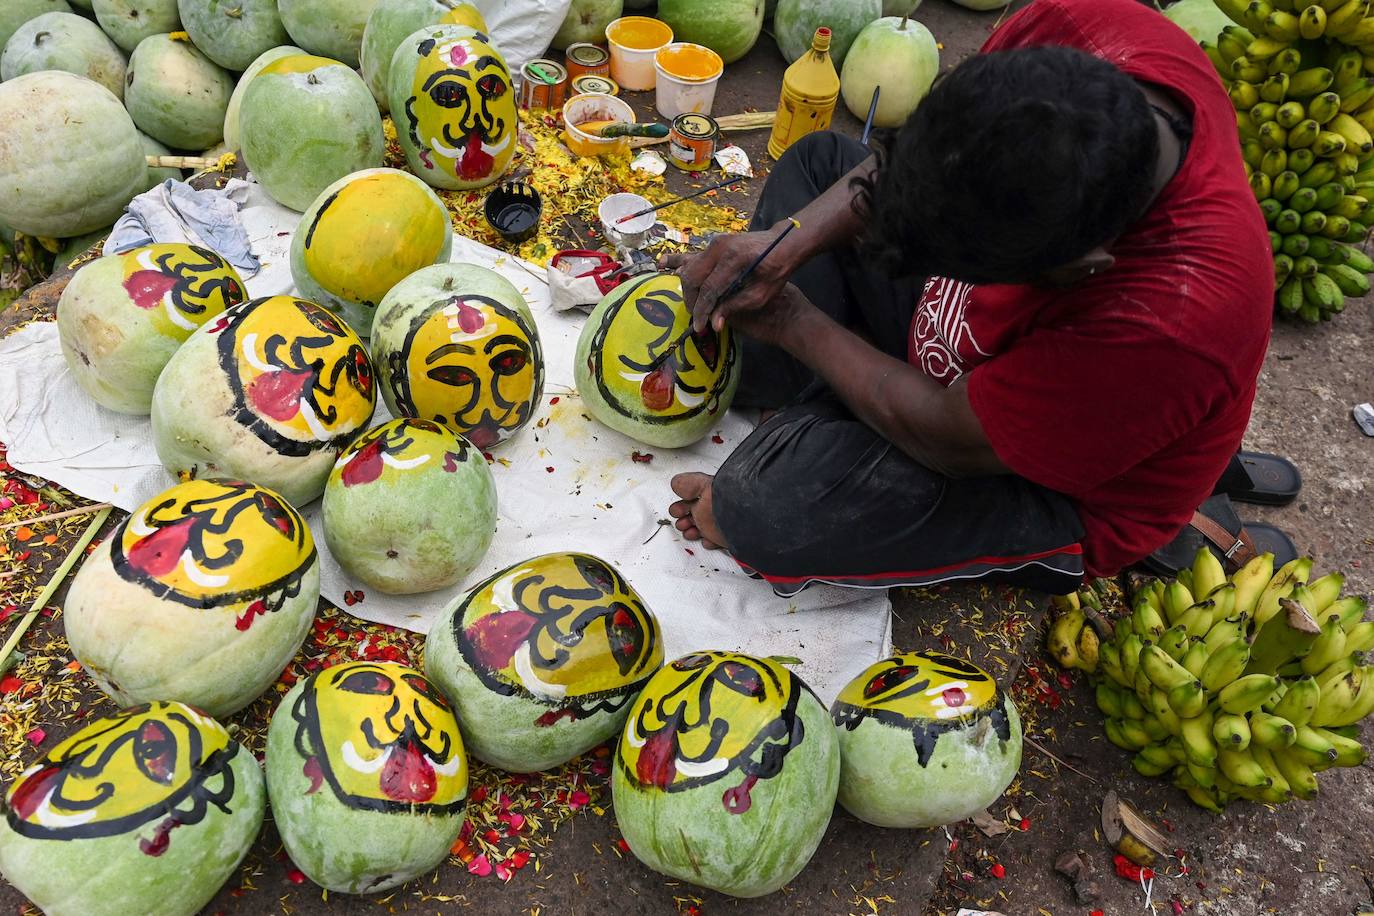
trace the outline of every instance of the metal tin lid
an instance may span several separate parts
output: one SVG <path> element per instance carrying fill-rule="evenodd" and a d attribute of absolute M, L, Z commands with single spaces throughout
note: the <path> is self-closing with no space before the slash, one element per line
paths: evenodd
<path fill-rule="evenodd" d="M 673 122 L 673 129 L 685 138 L 696 139 L 705 139 L 715 136 L 719 129 L 716 121 L 708 115 L 693 113 L 686 113 L 678 116 Z"/>
<path fill-rule="evenodd" d="M 522 66 L 521 71 L 522 75 L 536 82 L 542 82 L 548 84 L 556 85 L 565 81 L 567 77 L 567 72 L 563 65 L 548 59 L 536 59 L 528 62 Z M 552 80 L 542 79 L 539 74 L 540 70 Z"/>
<path fill-rule="evenodd" d="M 585 67 L 593 67 L 608 63 L 609 57 L 607 50 L 589 43 L 580 43 L 569 46 L 564 53 L 567 59 Z"/>
<path fill-rule="evenodd" d="M 617 95 L 620 87 L 611 79 L 597 75 L 588 74 L 573 78 L 572 85 L 575 91 L 581 93 L 595 93 Z"/>

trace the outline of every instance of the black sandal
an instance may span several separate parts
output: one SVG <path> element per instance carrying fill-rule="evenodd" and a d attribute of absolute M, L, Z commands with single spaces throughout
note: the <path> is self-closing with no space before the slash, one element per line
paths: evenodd
<path fill-rule="evenodd" d="M 1302 486 L 1301 474 L 1293 463 L 1285 458 L 1267 453 L 1240 451 L 1231 461 L 1214 490 L 1214 494 L 1226 494 L 1234 501 L 1271 506 L 1286 505 L 1295 499 Z"/>
<path fill-rule="evenodd" d="M 1273 554 L 1275 569 L 1299 556 L 1293 540 L 1279 528 L 1267 524 L 1241 521 L 1227 495 L 1223 493 L 1209 498 L 1195 513 L 1189 524 L 1175 539 L 1146 558 L 1141 564 L 1153 574 L 1163 576 L 1174 576 L 1181 568 L 1190 567 L 1199 548 L 1206 544 L 1229 571 L 1239 568 L 1255 556 L 1267 552 Z"/>

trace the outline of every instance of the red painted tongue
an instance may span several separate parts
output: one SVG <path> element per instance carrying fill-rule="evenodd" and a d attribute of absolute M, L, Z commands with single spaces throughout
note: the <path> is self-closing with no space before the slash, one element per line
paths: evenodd
<path fill-rule="evenodd" d="M 303 394 L 311 379 L 311 374 L 307 372 L 292 372 L 285 369 L 258 376 L 250 385 L 247 392 L 249 400 L 259 412 L 275 420 L 288 421 L 298 414 Z"/>
<path fill-rule="evenodd" d="M 128 295 L 138 308 L 151 309 L 158 307 L 165 295 L 175 287 L 178 279 L 155 270 L 139 270 L 130 275 L 123 284 Z"/>
<path fill-rule="evenodd" d="M 436 792 L 436 775 L 434 769 L 418 747 L 409 740 L 402 739 L 403 743 L 392 751 L 388 757 L 380 778 L 380 789 L 386 797 L 400 802 L 417 803 L 429 802 Z"/>
<path fill-rule="evenodd" d="M 126 554 L 129 564 L 134 568 L 154 578 L 170 574 L 176 567 L 189 541 L 191 529 L 195 522 L 194 518 L 185 518 L 167 526 L 156 529 L 153 533 L 138 540 L 128 549 Z"/>
<path fill-rule="evenodd" d="M 525 640 L 536 621 L 533 615 L 523 611 L 507 611 L 485 616 L 466 628 L 466 633 L 479 663 L 495 670 L 503 669 L 510 664 L 514 653 Z"/>
<path fill-rule="evenodd" d="M 675 379 L 674 371 L 668 362 L 646 375 L 641 382 L 641 399 L 645 406 L 652 410 L 665 410 L 672 404 Z"/>
<path fill-rule="evenodd" d="M 642 784 L 654 786 L 665 790 L 672 782 L 676 774 L 675 761 L 677 747 L 674 727 L 669 725 L 649 737 L 641 748 L 636 765 L 636 776 Z"/>
<path fill-rule="evenodd" d="M 47 797 L 54 781 L 61 771 L 56 767 L 48 767 L 26 779 L 17 787 L 8 803 L 22 820 L 28 820 Z"/>
<path fill-rule="evenodd" d="M 491 172 L 494 164 L 494 158 L 483 150 L 481 146 L 481 137 L 477 132 L 469 135 L 468 141 L 459 164 L 459 171 L 460 177 L 469 180 L 484 178 Z"/>
<path fill-rule="evenodd" d="M 380 440 L 374 440 L 361 449 L 342 470 L 341 478 L 345 487 L 371 483 L 379 478 L 383 470 L 382 445 Z"/>

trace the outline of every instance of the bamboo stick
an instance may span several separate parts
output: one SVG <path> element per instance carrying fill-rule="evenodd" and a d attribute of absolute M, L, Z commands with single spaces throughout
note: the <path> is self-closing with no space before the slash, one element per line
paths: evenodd
<path fill-rule="evenodd" d="M 0 526 L 0 531 L 26 526 L 32 526 L 55 520 L 89 513 L 110 507 L 110 503 L 97 503 L 45 515 L 30 519 L 13 522 Z"/>
<path fill-rule="evenodd" d="M 214 158 L 195 156 L 185 156 L 171 155 L 153 156 L 146 156 L 147 167 L 154 168 L 173 168 L 203 170 L 217 166 L 220 161 L 218 157 Z"/>

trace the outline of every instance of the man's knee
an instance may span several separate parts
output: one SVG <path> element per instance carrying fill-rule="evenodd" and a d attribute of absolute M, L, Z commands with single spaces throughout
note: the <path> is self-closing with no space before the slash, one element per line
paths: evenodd
<path fill-rule="evenodd" d="M 751 224 L 753 229 L 764 229 L 793 214 L 830 187 L 871 154 L 868 148 L 852 138 L 830 131 L 819 131 L 804 136 L 789 147 L 771 171 Z"/>

